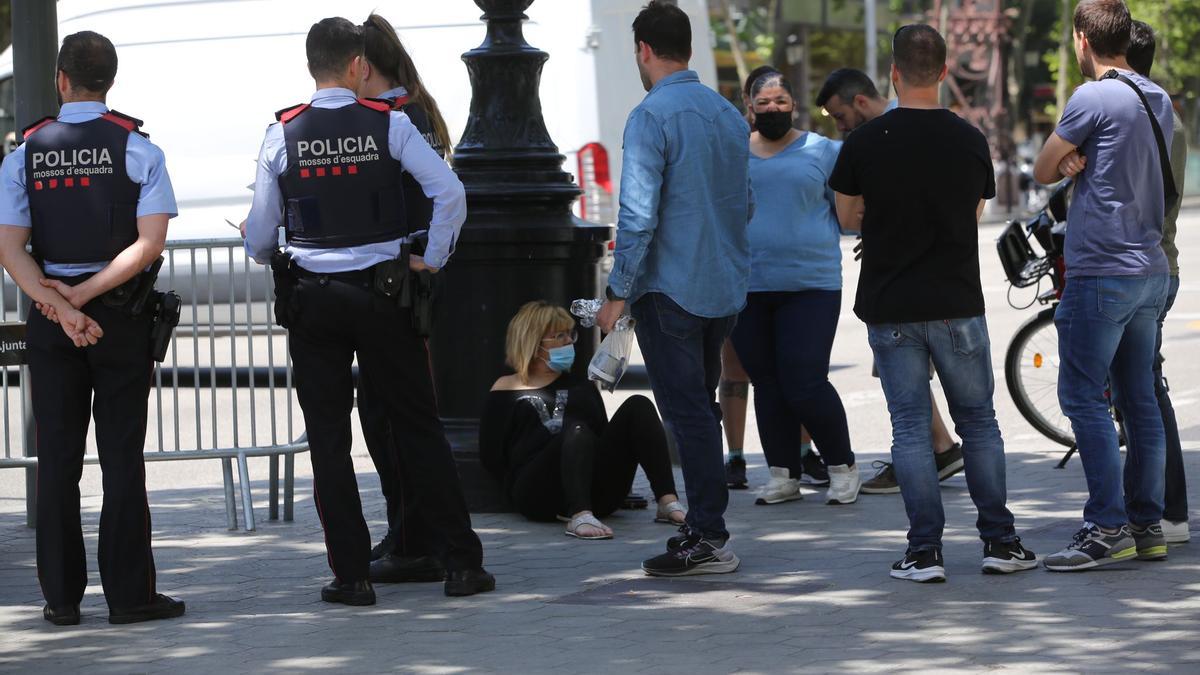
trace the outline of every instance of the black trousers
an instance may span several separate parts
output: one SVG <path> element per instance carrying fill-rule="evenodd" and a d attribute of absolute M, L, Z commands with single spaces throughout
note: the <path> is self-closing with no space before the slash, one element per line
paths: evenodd
<path fill-rule="evenodd" d="M 324 529 L 330 565 L 338 580 L 349 582 L 368 579 L 370 536 L 362 511 L 351 454 L 352 438 L 350 418 L 354 393 L 352 362 L 357 354 L 360 369 L 381 385 L 372 389 L 389 417 L 391 433 L 404 474 L 409 476 L 417 505 L 434 534 L 436 551 L 449 571 L 478 568 L 482 563 L 482 545 L 474 533 L 452 455 L 436 410 L 426 348 L 413 329 L 409 313 L 373 291 L 368 281 L 345 281 L 329 277 L 305 275 L 297 281 L 289 306 L 289 343 L 297 392 L 304 415 L 314 474 L 314 498 Z"/>
<path fill-rule="evenodd" d="M 510 495 L 519 512 L 533 520 L 553 520 L 560 515 L 569 517 L 583 510 L 590 510 L 598 517 L 607 517 L 620 507 L 629 492 L 639 464 L 643 468 L 656 499 L 676 491 L 664 429 L 653 403 L 644 396 L 635 395 L 622 404 L 599 436 L 586 425 L 573 419 L 568 408 L 561 441 L 548 447 L 519 470 L 512 484 Z"/>
<path fill-rule="evenodd" d="M 393 434 L 387 407 L 383 403 L 378 388 L 386 385 L 371 376 L 368 370 L 360 368 L 356 404 L 365 442 L 380 479 L 381 488 L 386 504 L 388 531 L 394 546 L 393 553 L 404 556 L 423 556 L 433 553 L 432 534 L 421 513 L 411 481 L 410 472 L 404 470 L 395 437 L 404 437 L 404 431 Z"/>
<path fill-rule="evenodd" d="M 27 331 L 28 353 L 38 448 L 37 563 L 39 581 L 47 603 L 54 608 L 76 605 L 82 599 L 88 579 L 80 516 L 80 482 L 89 421 L 94 417 L 99 459 L 103 474 L 103 502 L 99 530 L 98 562 L 105 597 L 111 610 L 129 609 L 149 602 L 156 593 L 155 567 L 151 547 L 151 524 L 146 492 L 143 454 L 152 366 L 149 350 L 150 315 L 130 317 L 96 300 L 82 310 L 99 323 L 105 334 L 96 345 L 77 349 L 59 327 L 30 307 Z"/>

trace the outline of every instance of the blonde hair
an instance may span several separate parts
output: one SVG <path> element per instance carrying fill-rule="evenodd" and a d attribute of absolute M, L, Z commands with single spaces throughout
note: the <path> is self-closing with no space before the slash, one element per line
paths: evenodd
<path fill-rule="evenodd" d="M 515 370 L 522 383 L 528 383 L 529 371 L 545 333 L 551 331 L 568 330 L 574 327 L 575 322 L 571 315 L 563 308 L 541 300 L 529 302 L 522 306 L 511 320 L 507 329 L 505 351 L 507 365 Z"/>

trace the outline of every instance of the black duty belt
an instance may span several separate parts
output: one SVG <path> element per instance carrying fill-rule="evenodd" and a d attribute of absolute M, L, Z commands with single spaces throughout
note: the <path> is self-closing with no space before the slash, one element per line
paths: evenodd
<path fill-rule="evenodd" d="M 349 271 L 320 273 L 307 270 L 297 265 L 293 265 L 293 272 L 297 278 L 302 278 L 322 280 L 334 280 L 357 285 L 372 285 L 374 278 L 374 269 L 370 268 Z"/>

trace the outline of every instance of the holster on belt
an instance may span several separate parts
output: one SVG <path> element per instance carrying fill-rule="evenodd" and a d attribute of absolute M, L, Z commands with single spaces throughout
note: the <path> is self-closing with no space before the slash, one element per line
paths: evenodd
<path fill-rule="evenodd" d="M 122 284 L 101 295 L 101 302 L 108 307 L 121 310 L 128 315 L 136 317 L 142 315 L 150 302 L 159 271 L 164 261 L 163 257 L 159 256 L 149 269 L 131 278 Z"/>
<path fill-rule="evenodd" d="M 153 361 L 163 362 L 175 329 L 179 322 L 181 311 L 181 298 L 175 291 L 169 291 L 165 293 L 153 293 L 153 313 L 150 345 Z"/>
<path fill-rule="evenodd" d="M 292 259 L 288 254 L 280 250 L 276 250 L 272 254 L 270 264 L 272 273 L 275 297 L 274 310 L 276 324 L 286 329 L 290 325 L 289 313 L 294 295 L 296 280 L 292 267 Z"/>

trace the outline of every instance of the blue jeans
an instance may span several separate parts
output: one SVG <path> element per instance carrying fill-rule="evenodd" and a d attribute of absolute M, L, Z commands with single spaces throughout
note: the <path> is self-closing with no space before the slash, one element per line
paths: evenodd
<path fill-rule="evenodd" d="M 788 468 L 792 477 L 799 477 L 802 467 L 799 449 L 799 426 L 805 426 L 828 465 L 853 465 L 855 461 L 850 442 L 846 414 L 840 396 L 828 378 L 830 357 L 836 332 L 841 304 L 841 290 L 808 290 L 795 292 L 753 292 L 748 295 L 746 308 L 740 314 L 731 338 L 737 354 L 754 386 L 756 420 L 768 466 Z"/>
<path fill-rule="evenodd" d="M 1164 311 L 1168 282 L 1167 275 L 1104 277 L 1070 277 L 1054 317 L 1059 337 L 1060 367 L 1058 390 L 1062 411 L 1071 421 L 1087 481 L 1089 496 L 1084 508 L 1084 520 L 1105 528 L 1156 523 L 1162 518 L 1165 465 L 1165 440 L 1163 422 L 1155 390 L 1154 366 L 1159 318 Z M 1109 410 L 1109 378 L 1114 401 L 1123 414 L 1128 444 L 1124 475 L 1130 491 L 1125 495 L 1117 432 Z"/>
<path fill-rule="evenodd" d="M 994 379 L 986 320 L 981 316 L 972 318 L 895 324 L 867 324 L 868 336 L 889 409 L 893 430 L 892 461 L 910 523 L 909 548 L 915 551 L 940 547 L 945 521 L 931 436 L 931 407 L 929 383 L 929 365 L 931 358 L 944 390 L 957 433 L 961 437 L 965 471 L 969 492 L 978 512 L 977 527 L 983 541 L 1012 541 L 1015 537 L 1014 519 L 1006 504 L 1006 469 L 1003 443 L 993 407 Z"/>
<path fill-rule="evenodd" d="M 690 314 L 663 293 L 647 293 L 632 304 L 631 313 L 636 322 L 636 334 L 659 411 L 675 439 L 682 467 L 688 506 L 686 523 L 690 530 L 720 543 L 729 537 L 723 517 L 728 501 L 720 426 L 721 414 L 715 397 L 721 371 L 720 354 L 723 344 L 735 325 L 736 317 L 706 318 Z"/>

